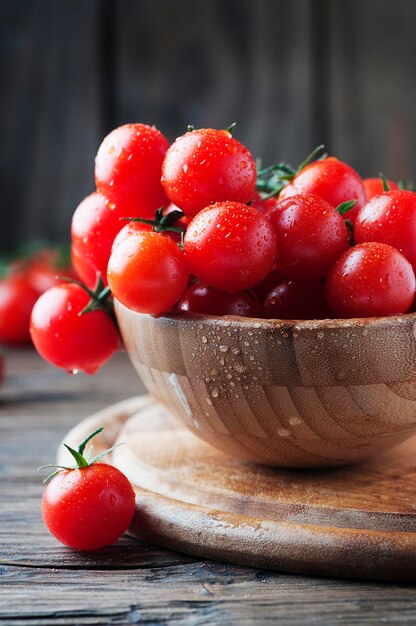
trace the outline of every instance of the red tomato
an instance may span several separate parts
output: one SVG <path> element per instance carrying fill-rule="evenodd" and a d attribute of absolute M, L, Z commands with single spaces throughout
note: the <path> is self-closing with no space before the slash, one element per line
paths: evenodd
<path fill-rule="evenodd" d="M 315 194 L 336 208 L 341 203 L 356 199 L 357 203 L 354 208 L 349 211 L 344 215 L 344 219 L 348 219 L 353 222 L 359 209 L 365 204 L 366 200 L 365 190 L 362 180 L 357 172 L 347 164 L 333 157 L 329 157 L 322 160 L 315 161 L 303 168 L 287 186 L 280 192 L 279 199 L 284 199 L 294 195 L 303 194 Z"/>
<path fill-rule="evenodd" d="M 382 179 L 379 177 L 377 178 L 371 178 L 363 179 L 363 184 L 365 189 L 367 201 L 371 200 L 375 196 L 381 194 L 385 192 Z M 395 190 L 399 189 L 397 184 L 393 181 L 389 180 L 387 182 L 391 190 Z"/>
<path fill-rule="evenodd" d="M 187 285 L 189 274 L 188 266 L 184 253 L 170 237 L 137 227 L 133 223 L 126 226 L 115 239 L 112 252 L 108 266 L 108 282 L 114 297 L 127 307 L 137 312 L 157 315 L 170 310 L 176 303 L 184 291 Z"/>
<path fill-rule="evenodd" d="M 93 550 L 114 543 L 128 527 L 132 520 L 135 509 L 135 494 L 127 478 L 116 468 L 104 463 L 95 463 L 86 467 L 59 472 L 46 487 L 42 502 L 42 513 L 44 521 L 50 532 L 63 544 L 81 550 Z"/>
<path fill-rule="evenodd" d="M 389 244 L 404 254 L 416 271 L 416 193 L 410 191 L 394 190 L 374 197 L 359 212 L 354 229 L 354 239 L 358 243 L 373 241 Z"/>
<path fill-rule="evenodd" d="M 254 208 L 235 202 L 219 202 L 206 208 L 195 216 L 188 227 L 185 236 L 184 248 L 188 259 L 191 273 L 211 287 L 233 293 L 253 286 L 262 281 L 273 268 L 277 260 L 276 237 L 270 222 Z"/>
<path fill-rule="evenodd" d="M 76 252 L 76 257 L 81 257 L 80 270 L 85 276 L 85 282 L 90 282 L 90 276 L 94 275 L 94 281 L 98 271 L 106 285 L 107 283 L 107 267 L 114 239 L 118 232 L 124 227 L 126 222 L 120 219 L 120 214 L 115 208 L 111 209 L 107 200 L 100 194 L 96 192 L 86 197 L 76 209 L 72 219 L 71 232 L 72 245 Z M 83 270 L 86 265 L 89 270 Z"/>
<path fill-rule="evenodd" d="M 164 193 L 160 182 L 162 163 L 169 144 L 168 140 L 155 128 L 142 124 L 127 124 L 112 131 L 103 141 L 98 151 L 95 163 L 95 178 L 98 191 L 108 199 L 110 208 L 116 208 L 119 215 L 127 217 L 140 217 L 152 219 L 157 209 L 169 203 Z"/>
<path fill-rule="evenodd" d="M 71 373 L 82 370 L 90 374 L 94 373 L 119 349 L 119 335 L 115 324 L 108 314 L 102 310 L 96 310 L 80 315 L 89 302 L 91 297 L 79 286 L 72 283 L 64 283 L 45 292 L 38 300 L 33 309 L 31 318 L 30 331 L 33 342 L 40 355 L 51 364 L 61 367 Z"/>
<path fill-rule="evenodd" d="M 94 268 L 91 264 L 88 258 L 83 256 L 73 244 L 71 247 L 71 259 L 73 267 L 77 275 L 85 285 L 91 289 L 93 289 L 97 281 L 97 276 L 96 272 Z"/>
<path fill-rule="evenodd" d="M 184 313 L 194 313 L 219 316 L 226 315 L 232 315 L 248 317 L 261 317 L 261 307 L 256 296 L 248 290 L 231 294 L 226 292 L 215 289 L 199 282 L 189 286 L 179 301 L 177 307 L 178 310 Z"/>
<path fill-rule="evenodd" d="M 276 284 L 265 297 L 263 307 L 265 317 L 277 319 L 297 319 L 301 320 L 308 319 L 323 319 L 331 317 L 331 312 L 327 303 L 325 293 L 325 289 L 322 283 L 318 281 L 299 281 L 288 279 L 284 279 Z"/>
<path fill-rule="evenodd" d="M 261 303 L 268 293 L 280 282 L 287 279 L 278 269 L 274 269 L 267 275 L 265 279 L 253 287 L 253 291 L 256 293 Z"/>
<path fill-rule="evenodd" d="M 162 183 L 166 193 L 172 202 L 183 210 L 184 214 L 191 217 L 213 202 L 229 200 L 247 203 L 253 196 L 256 180 L 256 166 L 253 158 L 247 148 L 239 142 L 227 130 L 201 129 L 187 133 L 176 140 L 167 151 L 163 166 Z"/>
<path fill-rule="evenodd" d="M 32 310 L 40 294 L 30 285 L 25 276 L 17 275 L 12 275 L 0 281 L 0 342 L 5 344 L 16 345 L 30 343 L 29 323 Z"/>
<path fill-rule="evenodd" d="M 415 275 L 409 261 L 396 249 L 386 244 L 371 242 L 357 245 L 346 251 L 335 264 L 328 275 L 326 285 L 326 291 L 329 304 L 334 313 L 341 318 L 358 317 L 386 316 L 405 313 L 411 305 L 415 295 L 416 285 Z"/>
<path fill-rule="evenodd" d="M 277 235 L 277 244 L 279 252 L 279 269 L 283 274 L 296 279 L 319 279 L 324 277 L 339 256 L 349 247 L 348 236 L 348 230 L 342 217 L 329 203 L 309 193 L 290 197 L 278 202 L 267 215 Z"/>
<path fill-rule="evenodd" d="M 270 207 L 268 205 L 268 200 L 264 201 L 262 197 L 259 192 L 256 191 L 255 190 L 251 199 L 250 204 L 253 208 L 257 209 L 261 214 L 265 214 Z"/>

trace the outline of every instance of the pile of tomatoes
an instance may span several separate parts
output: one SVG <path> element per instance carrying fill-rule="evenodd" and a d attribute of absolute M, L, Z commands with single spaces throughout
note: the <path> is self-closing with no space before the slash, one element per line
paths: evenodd
<path fill-rule="evenodd" d="M 18 346 L 30 343 L 29 325 L 32 308 L 40 295 L 59 282 L 57 275 L 74 276 L 69 260 L 65 258 L 65 251 L 45 244 L 41 242 L 33 242 L 11 253 L 0 260 L 0 343 L 11 346 Z"/>
<path fill-rule="evenodd" d="M 119 338 L 111 307 L 111 295 L 133 311 L 156 315 L 178 310 L 183 314 L 237 315 L 281 319 L 306 319 L 362 317 L 402 314 L 412 309 L 416 287 L 416 194 L 384 179 L 363 179 L 346 163 L 315 151 L 296 169 L 283 162 L 262 169 L 246 147 L 232 136 L 232 128 L 225 130 L 189 128 L 188 132 L 176 139 L 172 145 L 156 128 L 140 124 L 130 124 L 117 128 L 104 139 L 95 161 L 96 191 L 82 201 L 74 213 L 72 224 L 72 261 L 83 284 L 62 284 L 45 293 L 33 308 L 31 332 L 36 347 L 46 359 L 70 371 L 82 369 L 92 373 L 119 348 Z"/>

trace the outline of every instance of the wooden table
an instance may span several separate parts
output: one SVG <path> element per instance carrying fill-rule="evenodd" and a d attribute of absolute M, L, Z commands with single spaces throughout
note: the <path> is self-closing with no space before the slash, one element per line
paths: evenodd
<path fill-rule="evenodd" d="M 292 575 L 240 567 L 193 558 L 125 538 L 112 547 L 88 554 L 77 553 L 57 543 L 47 532 L 41 520 L 40 509 L 42 478 L 36 471 L 37 466 L 53 461 L 57 444 L 70 427 L 86 416 L 112 403 L 143 391 L 125 355 L 119 355 L 93 378 L 81 375 L 71 377 L 47 365 L 31 350 L 6 353 L 7 374 L 0 397 L 0 622 L 8 625 L 125 624 L 144 623 L 154 625 L 250 624 L 319 625 L 349 624 L 353 625 L 416 624 L 416 590 L 413 586 L 355 582 Z"/>

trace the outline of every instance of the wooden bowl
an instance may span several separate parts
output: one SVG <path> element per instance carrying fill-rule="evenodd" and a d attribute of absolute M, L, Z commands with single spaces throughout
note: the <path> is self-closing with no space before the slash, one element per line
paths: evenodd
<path fill-rule="evenodd" d="M 243 460 L 274 466 L 301 468 L 334 466 L 363 460 L 404 440 L 416 431 L 416 314 L 382 318 L 342 320 L 292 321 L 206 316 L 188 317 L 173 315 L 158 318 L 133 312 L 117 302 L 116 312 L 126 347 L 135 368 L 151 394 L 164 405 L 194 433 L 212 445 Z"/>

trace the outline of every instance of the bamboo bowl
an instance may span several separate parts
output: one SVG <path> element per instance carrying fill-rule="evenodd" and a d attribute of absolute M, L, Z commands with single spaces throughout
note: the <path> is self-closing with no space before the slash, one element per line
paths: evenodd
<path fill-rule="evenodd" d="M 379 318 L 343 320 L 291 321 L 205 316 L 188 317 L 173 315 L 156 318 L 135 313 L 116 301 L 116 312 L 127 350 L 134 366 L 150 393 L 199 437 L 217 448 L 243 460 L 273 466 L 298 468 L 335 466 L 363 460 L 397 444 L 416 432 L 416 314 Z"/>

